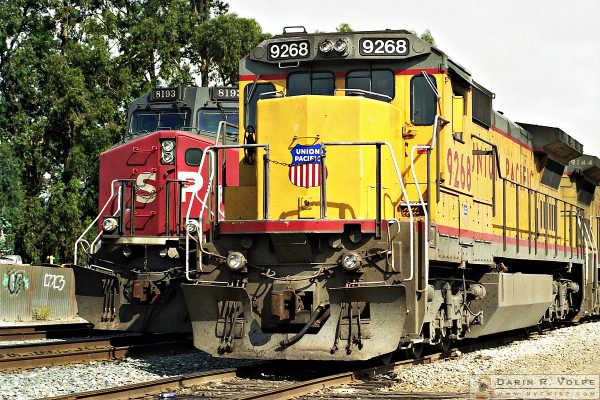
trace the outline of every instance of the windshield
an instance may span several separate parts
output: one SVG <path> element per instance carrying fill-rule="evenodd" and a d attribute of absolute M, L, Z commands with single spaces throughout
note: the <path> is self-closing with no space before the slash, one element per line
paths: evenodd
<path fill-rule="evenodd" d="M 131 124 L 131 133 L 146 132 L 152 132 L 163 129 L 170 130 L 177 130 L 189 126 L 189 121 L 188 112 L 180 110 L 176 112 L 170 111 L 161 111 L 155 110 L 153 111 L 137 111 L 133 113 Z"/>
<path fill-rule="evenodd" d="M 237 111 L 228 110 L 206 109 L 201 109 L 198 114 L 199 128 L 200 131 L 212 132 L 217 133 L 219 122 L 227 120 L 226 121 L 237 126 L 239 125 L 239 119 Z M 238 135 L 238 129 L 228 126 L 227 131 L 227 135 Z"/>

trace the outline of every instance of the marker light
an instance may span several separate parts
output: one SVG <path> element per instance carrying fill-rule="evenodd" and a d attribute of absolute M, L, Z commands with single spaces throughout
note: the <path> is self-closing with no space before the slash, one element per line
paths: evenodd
<path fill-rule="evenodd" d="M 360 268 L 360 267 L 362 263 L 362 259 L 360 255 L 358 253 L 354 252 L 349 252 L 344 254 L 341 258 L 341 264 L 343 268 L 349 271 L 355 271 Z"/>
<path fill-rule="evenodd" d="M 331 52 L 333 48 L 333 43 L 329 40 L 327 39 L 319 44 L 319 49 L 322 53 L 326 54 Z"/>
<path fill-rule="evenodd" d="M 334 45 L 333 44 L 333 49 L 338 53 L 342 54 L 346 52 L 348 48 L 348 43 L 343 39 L 338 39 Z"/>
<path fill-rule="evenodd" d="M 246 265 L 246 260 L 243 254 L 239 252 L 231 252 L 227 257 L 227 258 L 226 262 L 228 267 L 233 271 L 239 271 L 243 269 Z"/>
<path fill-rule="evenodd" d="M 122 250 L 124 256 L 128 258 L 130 258 L 131 257 L 133 253 L 133 249 L 129 246 L 124 246 Z"/>
<path fill-rule="evenodd" d="M 199 228 L 199 222 L 195 220 L 189 220 L 189 222 L 186 226 L 186 229 L 189 234 L 193 234 L 197 232 Z"/>
<path fill-rule="evenodd" d="M 114 232 L 117 228 L 118 227 L 118 223 L 117 219 L 113 218 L 105 218 L 102 223 L 102 227 L 105 232 L 110 233 Z"/>

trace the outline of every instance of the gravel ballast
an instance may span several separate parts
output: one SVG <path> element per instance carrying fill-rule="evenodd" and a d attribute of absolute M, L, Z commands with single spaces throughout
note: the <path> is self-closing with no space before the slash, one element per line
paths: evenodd
<path fill-rule="evenodd" d="M 21 372 L 0 373 L 0 399 L 33 399 L 68 395 L 72 393 L 82 392 L 160 379 L 182 374 L 234 367 L 245 363 L 233 360 L 217 360 L 206 354 L 199 351 L 177 355 L 156 355 L 112 361 L 91 362 L 83 364 L 38 368 Z"/>
<path fill-rule="evenodd" d="M 595 322 L 559 329 L 539 336 L 534 335 L 528 340 L 514 342 L 500 348 L 477 351 L 430 364 L 415 366 L 387 376 L 394 383 L 381 391 L 398 392 L 443 392 L 468 393 L 470 377 L 476 375 L 511 374 L 600 374 L 600 322 Z M 240 366 L 247 363 L 242 361 L 215 359 L 203 352 L 193 352 L 179 355 L 157 355 L 106 362 L 100 362 L 43 368 L 20 372 L 0 373 L 0 399 L 26 399 L 50 397 L 147 381 L 188 373 Z"/>
<path fill-rule="evenodd" d="M 523 375 L 588 374 L 600 374 L 600 321 L 562 328 L 539 335 L 533 335 L 527 340 L 519 341 L 497 348 L 477 351 L 434 363 L 416 366 L 396 373 L 391 377 L 396 383 L 387 390 L 395 392 L 469 392 L 470 377 L 476 375 Z"/>

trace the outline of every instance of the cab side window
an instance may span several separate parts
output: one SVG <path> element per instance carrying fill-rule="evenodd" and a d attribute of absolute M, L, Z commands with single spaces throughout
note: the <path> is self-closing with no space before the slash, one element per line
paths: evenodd
<path fill-rule="evenodd" d="M 274 84 L 270 83 L 259 83 L 255 84 L 251 84 L 245 87 L 244 93 L 245 105 L 245 112 L 244 119 L 245 123 L 244 125 L 246 129 L 248 126 L 252 126 L 256 129 L 256 113 L 257 103 L 259 99 L 263 99 L 273 97 L 268 95 L 264 96 L 261 96 L 262 94 L 270 92 L 274 92 L 276 90 Z"/>
<path fill-rule="evenodd" d="M 411 120 L 414 125 L 432 125 L 436 114 L 436 106 L 437 100 L 436 95 L 427 80 L 423 75 L 417 75 L 412 78 L 410 83 L 411 89 L 410 95 L 411 97 Z M 429 79 L 436 88 L 437 86 L 435 77 L 428 75 Z"/>

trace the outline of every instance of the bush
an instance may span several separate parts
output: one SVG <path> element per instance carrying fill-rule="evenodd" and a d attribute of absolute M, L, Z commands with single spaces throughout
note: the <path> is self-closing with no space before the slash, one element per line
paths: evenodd
<path fill-rule="evenodd" d="M 51 308 L 46 306 L 41 306 L 43 307 L 33 307 L 32 312 L 33 319 L 38 320 L 48 320 L 52 310 Z"/>

